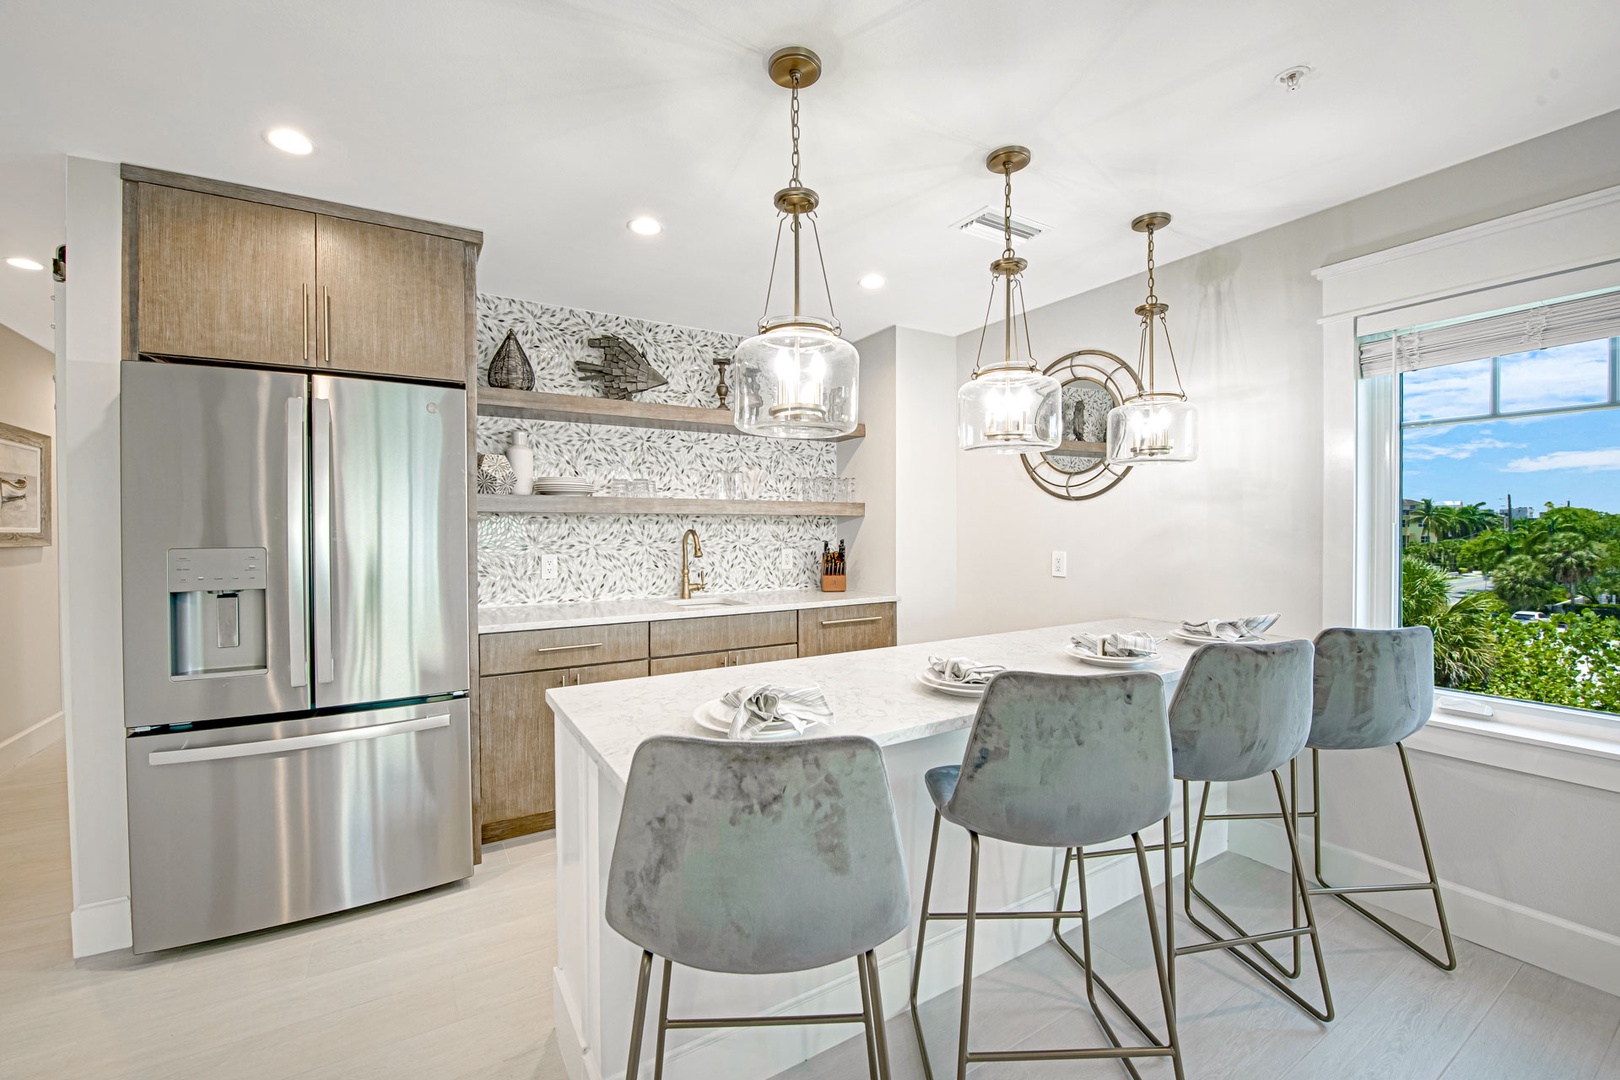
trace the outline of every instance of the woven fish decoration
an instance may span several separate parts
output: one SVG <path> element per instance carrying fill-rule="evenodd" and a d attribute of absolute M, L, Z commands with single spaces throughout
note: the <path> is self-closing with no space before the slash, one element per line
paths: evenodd
<path fill-rule="evenodd" d="M 604 351 L 601 363 L 576 362 L 574 366 L 577 373 L 584 377 L 600 380 L 604 397 L 628 401 L 633 394 L 667 385 L 668 380 L 648 363 L 644 355 L 629 342 L 613 334 L 588 339 L 587 346 Z"/>

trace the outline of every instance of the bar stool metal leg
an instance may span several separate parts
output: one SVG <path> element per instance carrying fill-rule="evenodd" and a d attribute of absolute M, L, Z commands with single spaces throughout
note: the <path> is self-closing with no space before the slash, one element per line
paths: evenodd
<path fill-rule="evenodd" d="M 1200 805 L 1199 823 L 1189 850 L 1186 916 L 1189 921 L 1212 940 L 1178 948 L 1177 955 L 1224 949 L 1269 983 L 1280 993 L 1308 1014 L 1325 1023 L 1331 1021 L 1335 1014 L 1317 926 L 1307 887 L 1291 810 L 1279 770 L 1272 770 L 1272 778 L 1291 858 L 1290 890 L 1292 902 L 1304 911 L 1304 926 L 1295 920 L 1288 929 L 1250 934 L 1193 886 L 1191 882 L 1211 785 L 1206 783 Z M 1264 942 L 1302 936 L 1310 938 L 1323 998 L 1323 1008 L 1318 1008 L 1299 994 L 1271 969 L 1278 966 L 1273 958 L 1257 947 Z M 1196 916 L 1190 903 L 1195 896 L 1238 935 L 1224 938 Z M 1243 950 L 1247 946 L 1259 955 L 1259 960 Z M 1244 817 L 1278 817 L 1273 814 L 1244 815 Z"/>
<path fill-rule="evenodd" d="M 636 1080 L 639 1068 L 653 954 L 649 951 L 644 950 L 639 970 L 636 1003 L 634 1011 L 626 1076 L 626 1080 Z"/>
<path fill-rule="evenodd" d="M 941 815 L 937 810 L 934 816 L 917 937 L 909 999 L 909 1008 L 922 1062 L 926 1080 L 933 1080 L 930 1059 L 927 1051 L 918 1009 L 918 996 L 926 933 L 930 916 L 931 892 L 934 876 L 941 821 Z"/>
<path fill-rule="evenodd" d="M 1435 865 L 1408 755 L 1403 742 L 1396 742 L 1428 877 L 1427 881 L 1383 886 L 1357 886 L 1333 887 L 1324 880 L 1322 869 L 1322 820 L 1320 774 L 1320 751 L 1312 749 L 1313 814 L 1316 818 L 1313 838 L 1315 879 L 1319 887 L 1306 890 L 1313 895 L 1333 895 L 1443 971 L 1456 970 L 1457 957 Z M 1439 957 L 1362 905 L 1351 899 L 1349 895 L 1399 891 L 1428 891 L 1432 894 L 1445 950 L 1444 958 Z"/>
<path fill-rule="evenodd" d="M 978 888 L 980 844 L 978 835 L 970 831 L 970 868 L 966 912 L 966 926 L 964 956 L 964 971 L 962 987 L 957 1080 L 965 1080 L 969 1055 L 969 1033 L 974 949 L 977 921 L 977 892 Z"/>
<path fill-rule="evenodd" d="M 890 1080 L 891 1068 L 886 1030 L 886 1019 L 883 1006 L 878 964 L 875 951 L 868 951 L 858 963 L 864 963 L 867 970 L 871 997 L 871 1011 L 876 1044 L 879 1080 Z"/>
<path fill-rule="evenodd" d="M 876 1033 L 871 1019 L 872 1011 L 871 992 L 869 982 L 870 973 L 863 957 L 857 959 L 858 978 L 861 992 L 864 1032 L 870 1080 L 880 1080 L 877 1062 Z"/>
<path fill-rule="evenodd" d="M 654 1080 L 662 1080 L 662 1072 L 665 1056 L 666 1037 L 669 1024 L 668 1009 L 672 971 L 672 962 L 667 957 L 664 961 L 659 1010 L 657 1036 Z"/>

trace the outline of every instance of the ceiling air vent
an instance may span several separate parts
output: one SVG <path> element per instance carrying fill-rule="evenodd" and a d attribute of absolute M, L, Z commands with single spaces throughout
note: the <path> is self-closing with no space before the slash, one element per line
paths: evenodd
<path fill-rule="evenodd" d="M 987 205 L 953 224 L 953 230 L 985 239 L 1000 244 L 1004 241 L 1002 208 Z M 1014 244 L 1026 242 L 1050 231 L 1049 227 L 1026 217 L 1014 214 L 1011 223 Z"/>

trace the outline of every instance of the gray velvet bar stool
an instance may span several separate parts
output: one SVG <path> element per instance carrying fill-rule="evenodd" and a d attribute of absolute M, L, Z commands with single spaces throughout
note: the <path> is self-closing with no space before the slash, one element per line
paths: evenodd
<path fill-rule="evenodd" d="M 925 778 L 935 811 L 909 1003 L 926 1077 L 934 1076 L 917 1008 L 927 928 L 933 920 L 965 920 L 966 931 L 956 1075 L 961 1080 L 972 1062 L 1115 1059 L 1137 1077 L 1132 1057 L 1170 1057 L 1178 1080 L 1183 1076 L 1167 958 L 1160 936 L 1141 830 L 1167 818 L 1172 800 L 1170 738 L 1162 679 L 1153 673 L 1137 672 L 1090 676 L 1070 676 L 1008 671 L 992 679 L 979 704 L 962 763 L 931 769 Z M 1085 973 L 1087 1001 L 1110 1046 L 1059 1049 L 974 1051 L 969 1048 L 975 938 L 980 920 L 1023 919 L 1061 920 L 1081 919 L 1083 956 L 1059 936 L 1059 942 Z M 1162 1041 L 1093 970 L 1083 854 L 1085 846 L 1127 837 L 1133 838 L 1160 986 L 1167 1035 Z M 978 911 L 980 836 L 1022 845 L 1065 849 L 1064 889 L 1070 865 L 1079 863 L 1079 909 L 1065 910 L 1062 890 L 1054 911 Z M 937 912 L 930 908 L 942 818 L 966 829 L 970 840 L 970 861 L 965 912 Z M 1121 1008 L 1148 1044 L 1124 1047 L 1097 1004 L 1097 985 Z M 1170 865 L 1170 848 L 1165 848 L 1166 871 Z"/>
<path fill-rule="evenodd" d="M 610 927 L 643 949 L 626 1080 L 638 1075 L 653 957 L 664 958 L 657 1032 L 655 1078 L 662 1075 L 666 1034 L 672 1029 L 860 1023 L 865 1027 L 870 1075 L 875 1080 L 887 1080 L 890 1067 L 874 947 L 907 927 L 911 899 L 887 772 L 876 742 L 853 736 L 763 742 L 737 742 L 665 736 L 642 742 L 632 761 L 608 879 L 605 914 Z M 668 1016 L 673 965 L 734 974 L 779 974 L 811 969 L 854 959 L 862 995 L 861 1013 L 672 1019 Z"/>
<path fill-rule="evenodd" d="M 1191 833 L 1193 841 L 1184 847 L 1184 913 L 1211 940 L 1174 948 L 1173 918 L 1168 920 L 1172 957 L 1219 949 L 1229 952 L 1308 1014 L 1325 1023 L 1333 1019 L 1334 1009 L 1316 921 L 1304 879 L 1298 840 L 1280 770 L 1304 751 L 1312 717 L 1312 643 L 1297 640 L 1259 643 L 1222 643 L 1200 646 L 1184 670 L 1169 709 L 1175 776 L 1183 781 L 1184 835 Z M 1198 853 L 1205 821 L 1281 816 L 1294 870 L 1290 877 L 1290 925 L 1283 929 L 1251 933 L 1196 887 L 1195 878 Z M 1212 784 L 1259 778 L 1271 774 L 1279 807 L 1277 814 L 1210 814 L 1207 809 Z M 1320 1009 L 1300 995 L 1280 976 L 1297 977 L 1300 968 L 1299 943 L 1303 937 L 1310 940 L 1324 1003 Z M 1261 945 L 1268 941 L 1293 940 L 1296 966 L 1289 973 Z M 1235 935 L 1226 937 L 1199 919 L 1192 901 L 1204 903 Z M 1189 820 L 1192 782 L 1204 782 L 1195 832 Z M 1167 906 L 1173 890 L 1166 879 Z M 1303 909 L 1305 924 L 1299 925 L 1299 910 Z"/>
<path fill-rule="evenodd" d="M 1404 740 L 1423 728 L 1433 711 L 1433 632 L 1424 626 L 1389 630 L 1334 628 L 1323 631 L 1316 640 L 1313 717 L 1308 743 L 1311 750 L 1313 799 L 1311 811 L 1296 811 L 1296 817 L 1313 818 L 1314 871 L 1318 887 L 1310 889 L 1312 895 L 1333 895 L 1444 971 L 1454 970 L 1458 961 Z M 1427 874 L 1427 882 L 1335 887 L 1323 880 L 1322 862 L 1321 751 L 1379 749 L 1391 746 L 1397 748 Z M 1445 952 L 1442 959 L 1354 900 L 1350 895 L 1402 891 L 1429 891 L 1433 897 Z"/>

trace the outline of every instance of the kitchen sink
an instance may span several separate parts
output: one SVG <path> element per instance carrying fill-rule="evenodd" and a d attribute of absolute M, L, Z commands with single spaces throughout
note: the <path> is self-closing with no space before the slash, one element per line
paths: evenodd
<path fill-rule="evenodd" d="M 718 608 L 746 605 L 746 601 L 733 598 L 715 598 L 696 597 L 689 599 L 675 599 L 662 601 L 665 605 L 685 609 Z"/>

